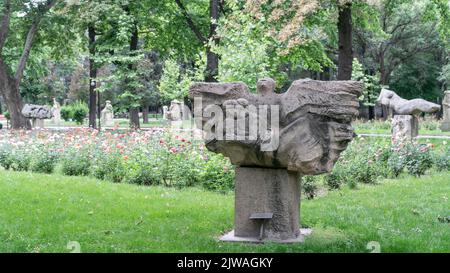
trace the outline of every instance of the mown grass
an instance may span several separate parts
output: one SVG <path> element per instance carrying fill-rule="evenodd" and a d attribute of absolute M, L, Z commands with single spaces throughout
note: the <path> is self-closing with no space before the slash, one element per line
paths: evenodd
<path fill-rule="evenodd" d="M 105 182 L 89 178 L 0 171 L 0 252 L 69 252 L 67 245 L 70 240 L 80 242 L 82 252 L 367 252 L 367 242 L 379 241 L 382 252 L 450 252 L 450 225 L 439 221 L 438 216 L 450 216 L 450 172 L 419 178 L 406 177 L 398 180 L 386 180 L 376 186 L 362 186 L 357 190 L 342 189 L 315 200 L 303 200 L 301 211 L 302 223 L 314 229 L 313 234 L 307 238 L 304 244 L 282 245 L 275 244 L 253 245 L 217 242 L 217 236 L 232 228 L 234 196 L 213 193 L 193 188 L 181 190 L 159 187 L 149 187 Z"/>

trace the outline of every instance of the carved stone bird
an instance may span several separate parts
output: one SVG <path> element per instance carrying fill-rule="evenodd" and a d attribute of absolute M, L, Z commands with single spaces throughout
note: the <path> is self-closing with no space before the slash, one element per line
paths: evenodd
<path fill-rule="evenodd" d="M 354 131 L 350 123 L 358 114 L 358 98 L 364 86 L 359 82 L 353 81 L 318 81 L 307 79 L 294 81 L 286 93 L 279 94 L 275 93 L 275 83 L 273 79 L 265 78 L 257 82 L 257 94 L 251 93 L 245 83 L 194 83 L 190 88 L 190 98 L 194 100 L 194 105 L 201 99 L 202 109 L 194 109 L 194 114 L 202 127 L 210 126 L 212 115 L 205 115 L 211 108 L 220 109 L 223 113 L 215 113 L 215 117 L 221 119 L 207 135 L 206 147 L 210 150 L 230 158 L 233 164 L 244 167 L 256 167 L 279 168 L 295 171 L 305 175 L 319 174 L 331 171 L 341 152 L 345 150 L 348 144 L 354 138 Z M 255 138 L 250 138 L 255 122 L 260 128 L 263 124 L 267 130 L 258 130 Z M 276 145 L 272 150 L 263 147 L 277 137 Z M 238 117 L 244 117 L 246 126 L 239 125 Z M 230 120 L 237 123 L 230 131 Z M 268 111 L 261 111 L 262 106 L 267 106 Z M 245 133 L 243 138 L 239 129 L 244 129 Z M 233 115 L 229 117 L 230 109 L 235 111 Z M 267 117 L 278 117 L 275 121 Z M 223 133 L 221 130 L 220 121 L 223 125 Z M 260 111 L 251 111 L 256 108 Z"/>

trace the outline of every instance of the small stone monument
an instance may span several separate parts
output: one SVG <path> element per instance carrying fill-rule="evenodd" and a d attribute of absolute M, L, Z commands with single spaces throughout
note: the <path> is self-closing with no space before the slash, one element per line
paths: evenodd
<path fill-rule="evenodd" d="M 244 83 L 195 83 L 190 88 L 190 97 L 194 102 L 194 118 L 197 126 L 203 130 L 206 147 L 213 152 L 220 153 L 229 158 L 236 167 L 235 190 L 235 213 L 234 230 L 222 237 L 223 241 L 255 242 L 272 241 L 285 243 L 302 242 L 304 235 L 311 231 L 300 230 L 300 176 L 305 175 L 314 175 L 330 172 L 340 155 L 355 135 L 350 123 L 358 114 L 358 98 L 363 88 L 361 83 L 353 81 L 327 81 L 301 80 L 295 81 L 286 93 L 280 94 L 275 93 L 275 81 L 269 78 L 258 81 L 257 88 L 258 94 L 252 94 Z"/>
<path fill-rule="evenodd" d="M 166 120 L 168 119 L 168 106 L 163 106 L 163 119 Z"/>
<path fill-rule="evenodd" d="M 167 119 L 171 121 L 180 121 L 182 118 L 182 104 L 181 102 L 177 100 L 173 100 L 172 102 L 171 100 L 171 104 L 167 113 Z"/>
<path fill-rule="evenodd" d="M 22 114 L 24 117 L 32 119 L 32 127 L 35 128 L 44 128 L 44 120 L 47 119 L 51 119 L 53 116 L 52 111 L 50 107 L 45 105 L 44 106 L 38 105 L 27 104 L 23 107 L 22 112 Z"/>
<path fill-rule="evenodd" d="M 101 122 L 103 125 L 104 126 L 109 127 L 113 127 L 114 125 L 114 112 L 112 104 L 111 106 L 111 101 L 107 100 L 106 103 L 105 107 L 101 112 Z"/>
<path fill-rule="evenodd" d="M 442 123 L 441 128 L 442 131 L 446 132 L 450 131 L 450 90 L 444 92 L 444 98 L 442 103 L 443 107 L 443 119 Z"/>
<path fill-rule="evenodd" d="M 59 103 L 60 102 L 57 102 L 56 98 L 53 98 L 53 106 L 51 110 L 52 110 L 53 117 L 51 121 L 54 124 L 58 126 L 61 124 L 61 107 Z"/>
<path fill-rule="evenodd" d="M 394 116 L 391 123 L 392 129 L 392 140 L 395 141 L 398 139 L 411 139 L 418 136 L 419 125 L 417 116 L 422 112 L 429 113 L 440 111 L 440 106 L 422 99 L 407 100 L 400 97 L 393 91 L 385 89 L 383 88 L 377 101 L 380 104 L 388 107 L 393 110 Z"/>

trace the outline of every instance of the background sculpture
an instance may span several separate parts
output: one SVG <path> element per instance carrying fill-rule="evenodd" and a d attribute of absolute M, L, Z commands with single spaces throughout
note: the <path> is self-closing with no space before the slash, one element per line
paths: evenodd
<path fill-rule="evenodd" d="M 407 100 L 400 97 L 393 91 L 385 89 L 383 88 L 377 101 L 377 102 L 392 109 L 394 113 L 391 126 L 392 126 L 392 140 L 403 139 L 405 138 L 410 139 L 418 136 L 418 131 L 419 125 L 417 116 L 423 112 L 426 113 L 432 113 L 440 111 L 440 106 L 422 99 Z"/>
<path fill-rule="evenodd" d="M 32 119 L 32 124 L 33 128 L 44 128 L 44 120 L 47 119 L 51 119 L 53 116 L 52 111 L 49 106 L 34 105 L 30 104 L 26 104 L 23 108 L 22 110 L 22 114 L 24 117 Z"/>
<path fill-rule="evenodd" d="M 441 127 L 442 132 L 443 131 L 450 131 L 450 90 L 446 91 L 445 90 L 444 95 L 445 95 L 442 103 L 443 105 L 443 119 Z"/>
<path fill-rule="evenodd" d="M 61 107 L 59 103 L 56 99 L 57 98 L 53 98 L 53 102 L 52 113 L 53 117 L 52 119 L 52 123 L 56 125 L 60 125 L 61 123 Z"/>
<path fill-rule="evenodd" d="M 220 132 L 219 128 L 213 128 L 212 136 L 207 134 L 206 147 L 212 151 L 224 154 L 236 165 L 236 191 L 235 228 L 233 232 L 223 237 L 224 240 L 239 241 L 245 240 L 252 241 L 259 237 L 282 242 L 294 242 L 303 240 L 299 227 L 300 175 L 311 175 L 329 172 L 354 135 L 350 122 L 358 115 L 358 96 L 362 90 L 362 84 L 354 81 L 328 82 L 305 80 L 295 81 L 285 94 L 274 93 L 275 83 L 271 78 L 259 80 L 257 87 L 258 95 L 251 94 L 244 83 L 194 83 L 190 89 L 190 98 L 196 100 L 200 99 L 202 103 L 202 117 L 197 121 L 199 126 L 207 126 L 211 120 L 204 113 L 217 106 L 224 112 L 225 132 Z M 269 112 L 262 111 L 256 112 L 259 118 L 274 114 L 280 118 L 278 124 L 268 124 L 267 130 L 259 131 L 255 139 L 250 139 L 250 125 L 255 122 L 251 120 L 255 114 L 251 107 L 273 106 Z M 239 125 L 232 127 L 236 130 L 229 130 L 230 121 L 238 123 L 238 116 L 245 117 L 245 139 L 239 138 Z M 274 129 L 277 129 L 278 145 L 272 150 L 265 150 L 261 147 L 274 136 Z M 194 109 L 195 118 L 199 117 L 198 109 Z M 230 109 L 235 111 L 229 116 Z"/>
<path fill-rule="evenodd" d="M 418 115 L 423 112 L 426 113 L 431 113 L 436 112 L 440 110 L 440 105 L 432 103 L 422 99 L 418 99 L 408 100 L 404 99 L 399 96 L 393 91 L 385 89 L 383 88 L 377 101 L 382 105 L 387 106 L 394 111 L 394 115 Z"/>
<path fill-rule="evenodd" d="M 106 103 L 105 107 L 101 112 L 101 123 L 105 126 L 109 127 L 113 127 L 114 125 L 114 112 L 112 104 L 111 106 L 111 101 L 107 100 Z"/>

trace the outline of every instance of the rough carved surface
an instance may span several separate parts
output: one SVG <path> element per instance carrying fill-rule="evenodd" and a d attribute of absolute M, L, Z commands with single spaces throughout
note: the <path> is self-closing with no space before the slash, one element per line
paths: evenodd
<path fill-rule="evenodd" d="M 395 115 L 392 120 L 392 136 L 393 140 L 402 139 L 410 139 L 414 138 L 418 136 L 419 125 L 418 124 L 418 119 L 416 116 L 410 115 Z"/>
<path fill-rule="evenodd" d="M 358 115 L 358 97 L 363 87 L 361 83 L 353 81 L 316 81 L 307 79 L 295 81 L 286 93 L 278 94 L 274 92 L 275 82 L 269 78 L 258 81 L 257 88 L 258 94 L 252 94 L 244 83 L 194 83 L 190 89 L 190 98 L 201 97 L 204 109 L 211 105 L 218 105 L 225 111 L 225 105 L 240 105 L 245 108 L 251 105 L 278 105 L 280 124 L 279 145 L 276 151 L 261 151 L 261 145 L 267 140 L 267 136 L 258 134 L 257 140 L 225 140 L 211 139 L 206 142 L 207 149 L 223 154 L 231 159 L 232 163 L 239 166 L 256 166 L 272 168 L 283 168 L 292 171 L 298 171 L 303 174 L 318 174 L 330 171 L 340 154 L 354 137 L 354 131 L 350 124 L 351 120 Z M 209 118 L 202 118 L 203 125 L 207 122 Z M 246 124 L 248 128 L 248 115 Z"/>
<path fill-rule="evenodd" d="M 101 121 L 104 126 L 114 126 L 114 112 L 113 107 L 111 103 L 112 102 L 108 100 L 106 103 L 105 107 L 101 112 Z"/>
<path fill-rule="evenodd" d="M 23 108 L 22 111 L 22 115 L 27 118 L 38 119 L 51 119 L 53 116 L 51 108 L 48 106 L 34 105 L 30 104 L 26 104 Z"/>
<path fill-rule="evenodd" d="M 443 105 L 443 121 L 441 126 L 441 130 L 444 131 L 450 131 L 450 90 L 444 92 L 445 95 L 442 103 Z"/>
<path fill-rule="evenodd" d="M 408 100 L 404 99 L 399 96 L 394 92 L 383 88 L 377 101 L 382 105 L 388 106 L 390 108 L 394 110 L 394 114 L 403 115 L 417 115 L 423 112 L 427 113 L 431 113 L 436 112 L 440 110 L 440 106 L 422 99 L 418 99 Z"/>

